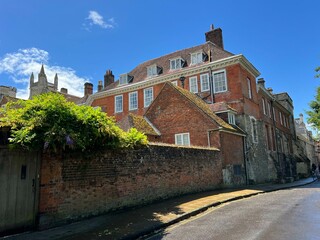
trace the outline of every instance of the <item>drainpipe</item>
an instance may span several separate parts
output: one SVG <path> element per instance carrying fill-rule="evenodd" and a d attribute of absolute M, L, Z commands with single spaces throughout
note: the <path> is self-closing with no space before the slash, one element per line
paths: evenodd
<path fill-rule="evenodd" d="M 209 69 L 209 78 L 210 92 L 212 104 L 214 101 L 213 86 L 213 81 L 212 70 L 210 66 Z"/>
<path fill-rule="evenodd" d="M 218 131 L 222 128 L 220 126 L 219 128 L 213 129 L 211 129 L 207 130 L 208 143 L 208 147 L 211 147 L 210 136 L 210 132 L 217 131 Z"/>
<path fill-rule="evenodd" d="M 245 136 L 241 139 L 243 139 L 243 152 L 244 162 L 245 178 L 246 185 L 249 185 L 248 179 L 249 179 L 248 175 L 247 166 L 247 159 L 246 150 L 246 146 L 245 142 L 246 144 Z"/>

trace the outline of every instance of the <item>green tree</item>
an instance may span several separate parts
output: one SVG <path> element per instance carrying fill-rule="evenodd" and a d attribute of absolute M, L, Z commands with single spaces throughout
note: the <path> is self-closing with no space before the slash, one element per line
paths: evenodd
<path fill-rule="evenodd" d="M 47 93 L 35 97 L 31 100 L 21 100 L 6 104 L 4 108 L 0 110 L 0 127 L 7 126 L 11 127 L 11 133 L 12 137 L 10 141 L 12 145 L 22 147 L 31 150 L 39 150 L 46 149 L 52 151 L 71 149 L 76 151 L 89 152 L 110 148 L 125 147 L 133 147 L 147 144 L 147 139 L 145 135 L 137 131 L 132 130 L 129 132 L 125 132 L 118 127 L 112 117 L 109 117 L 98 108 L 96 109 L 89 106 L 79 106 L 66 100 L 62 95 L 55 93 Z"/>

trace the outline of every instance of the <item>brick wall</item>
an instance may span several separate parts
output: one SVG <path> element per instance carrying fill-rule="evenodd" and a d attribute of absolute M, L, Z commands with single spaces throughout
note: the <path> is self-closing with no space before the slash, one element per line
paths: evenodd
<path fill-rule="evenodd" d="M 217 188 L 222 182 L 222 170 L 219 151 L 196 148 L 181 148 L 169 146 L 149 145 L 151 146 L 138 150 L 106 151 L 103 155 L 88 159 L 83 159 L 79 156 L 68 156 L 60 157 L 44 154 L 41 166 L 40 193 L 40 202 L 39 206 L 40 218 L 40 229 L 65 222 L 103 213 L 109 211 L 148 203 L 160 199 L 188 193 Z"/>

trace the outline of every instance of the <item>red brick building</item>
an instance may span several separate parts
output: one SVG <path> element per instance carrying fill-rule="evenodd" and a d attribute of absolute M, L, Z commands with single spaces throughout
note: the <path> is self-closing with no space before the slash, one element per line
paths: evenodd
<path fill-rule="evenodd" d="M 205 33 L 205 43 L 200 45 L 174 52 L 145 62 L 140 64 L 130 72 L 121 74 L 117 82 L 111 70 L 107 70 L 103 82 L 99 80 L 98 91 L 88 97 L 86 104 L 93 106 L 100 106 L 108 115 L 115 116 L 116 120 L 121 121 L 127 118 L 129 113 L 135 115 L 143 116 L 149 112 L 148 108 L 157 97 L 166 82 L 170 82 L 196 95 L 209 105 L 210 109 L 227 122 L 231 121 L 246 133 L 244 151 L 244 156 L 247 169 L 247 179 L 251 182 L 263 182 L 275 180 L 271 171 L 275 171 L 270 166 L 266 149 L 265 125 L 270 126 L 262 121 L 263 113 L 260 104 L 257 90 L 256 79 L 260 74 L 258 70 L 241 54 L 232 54 L 224 49 L 222 32 L 220 28 L 216 29 L 212 26 L 209 32 Z M 161 134 L 161 141 L 170 143 L 174 143 L 172 135 L 180 132 L 181 125 L 178 118 L 173 118 L 176 114 L 185 112 L 175 109 L 167 112 L 172 114 L 171 120 L 167 124 L 172 130 L 170 138 Z M 204 142 L 199 139 L 189 144 L 208 146 L 208 141 Z M 239 147 L 237 144 L 228 150 L 232 152 L 237 152 Z M 190 127 L 201 130 L 201 125 L 193 121 L 196 125 Z M 285 125 L 278 128 L 285 130 Z M 273 146 L 270 141 L 268 147 Z M 223 110 L 219 109 L 224 105 Z M 154 122 L 158 121 L 154 118 Z"/>

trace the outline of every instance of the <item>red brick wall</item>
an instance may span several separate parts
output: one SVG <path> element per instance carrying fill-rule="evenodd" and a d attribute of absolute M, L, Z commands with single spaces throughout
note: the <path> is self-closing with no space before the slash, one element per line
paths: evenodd
<path fill-rule="evenodd" d="M 208 146 L 208 130 L 213 129 L 217 129 L 218 125 L 214 122 L 191 102 L 186 98 L 180 94 L 177 90 L 170 86 L 166 85 L 165 93 L 159 95 L 155 102 L 150 107 L 146 115 L 146 116 L 161 133 L 161 141 L 166 143 L 175 144 L 175 134 L 182 133 L 190 133 L 190 143 L 194 146 Z M 211 147 L 219 147 L 219 141 L 215 142 L 211 142 Z"/>
<path fill-rule="evenodd" d="M 243 141 L 243 137 L 236 135 L 224 132 L 220 132 L 221 146 L 221 150 L 222 156 L 223 162 L 222 160 L 223 167 L 227 165 L 231 165 L 238 164 L 242 165 L 244 162 Z"/>
<path fill-rule="evenodd" d="M 46 154 L 43 155 L 41 167 L 40 194 L 40 227 L 44 228 L 68 221 L 99 214 L 112 210 L 143 204 L 162 198 L 166 198 L 177 195 L 204 190 L 214 189 L 222 184 L 222 176 L 220 156 L 220 152 L 214 150 L 151 145 L 145 148 L 137 150 L 107 151 L 101 156 L 83 160 L 80 156 L 64 156 L 63 158 Z"/>

